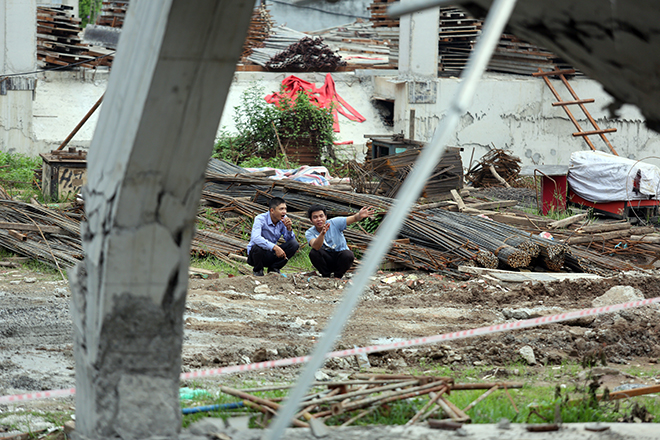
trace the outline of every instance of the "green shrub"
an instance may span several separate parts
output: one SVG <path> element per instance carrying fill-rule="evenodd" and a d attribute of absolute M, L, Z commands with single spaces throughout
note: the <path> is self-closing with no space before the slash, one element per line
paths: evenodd
<path fill-rule="evenodd" d="M 271 159 L 281 154 L 280 144 L 285 148 L 300 142 L 307 142 L 318 146 L 320 152 L 334 158 L 332 147 L 335 137 L 333 130 L 333 118 L 330 110 L 315 107 L 306 93 L 299 93 L 293 102 L 285 97 L 277 106 L 267 103 L 264 98 L 265 94 L 263 87 L 256 85 L 243 92 L 240 105 L 235 107 L 234 124 L 239 134 L 233 134 L 223 129 L 216 140 L 213 157 L 240 164 L 247 163 L 255 167 L 254 158 Z M 277 167 L 282 168 L 283 159 L 276 159 Z M 268 166 L 260 162 L 260 166 Z"/>

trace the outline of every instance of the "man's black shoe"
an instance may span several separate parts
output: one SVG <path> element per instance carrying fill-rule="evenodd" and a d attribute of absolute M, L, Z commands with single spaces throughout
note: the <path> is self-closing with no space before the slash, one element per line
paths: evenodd
<path fill-rule="evenodd" d="M 258 270 L 260 271 L 253 271 L 253 275 L 259 277 L 265 276 L 264 275 L 263 270 Z"/>
<path fill-rule="evenodd" d="M 270 273 L 274 273 L 281 274 L 280 269 L 276 268 L 269 268 L 268 271 L 269 275 Z"/>

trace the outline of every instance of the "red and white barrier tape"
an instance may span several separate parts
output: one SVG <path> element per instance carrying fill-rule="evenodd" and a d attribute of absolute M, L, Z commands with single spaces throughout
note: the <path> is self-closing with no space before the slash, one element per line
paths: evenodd
<path fill-rule="evenodd" d="M 625 309 L 634 308 L 656 303 L 660 303 L 660 297 L 571 312 L 490 326 L 421 338 L 411 340 L 331 352 L 326 355 L 327 358 L 346 357 L 361 354 L 366 354 L 422 345 L 445 341 L 474 337 L 525 328 L 534 327 L 546 324 L 576 319 L 587 316 L 591 316 L 614 312 Z M 180 379 L 185 379 L 216 376 L 239 372 L 259 370 L 301 364 L 308 362 L 309 356 L 299 357 L 233 366 L 190 372 L 181 374 Z M 53 397 L 63 397 L 75 394 L 75 388 L 5 396 L 0 397 L 0 403 L 9 403 Z"/>

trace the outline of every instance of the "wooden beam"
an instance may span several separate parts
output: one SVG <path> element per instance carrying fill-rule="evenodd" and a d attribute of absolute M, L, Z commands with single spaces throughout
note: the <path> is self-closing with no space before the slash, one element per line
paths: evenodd
<path fill-rule="evenodd" d="M 615 132 L 618 130 L 615 128 L 606 128 L 608 129 L 603 129 L 588 131 L 578 132 L 574 132 L 572 135 L 575 137 L 582 136 L 597 135 L 607 133 Z"/>
<path fill-rule="evenodd" d="M 581 99 L 579 100 L 569 101 L 565 101 L 552 103 L 552 106 L 558 106 L 575 105 L 595 102 L 595 99 Z"/>

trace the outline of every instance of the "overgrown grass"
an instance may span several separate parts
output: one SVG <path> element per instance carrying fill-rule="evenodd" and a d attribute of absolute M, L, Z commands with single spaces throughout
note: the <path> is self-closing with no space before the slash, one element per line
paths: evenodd
<path fill-rule="evenodd" d="M 41 193 L 33 186 L 34 176 L 34 169 L 40 167 L 42 163 L 41 157 L 31 157 L 19 154 L 0 152 L 0 184 L 8 193 L 11 197 L 28 202 L 33 198 L 43 201 Z"/>
<path fill-rule="evenodd" d="M 61 279 L 60 272 L 55 268 L 40 261 L 32 259 L 27 259 L 29 260 L 16 262 L 20 265 L 18 266 L 32 272 L 44 275 L 48 278 Z M 0 246 L 0 260 L 5 260 L 17 257 L 21 257 Z M 66 271 L 63 267 L 62 270 L 66 276 Z"/>

